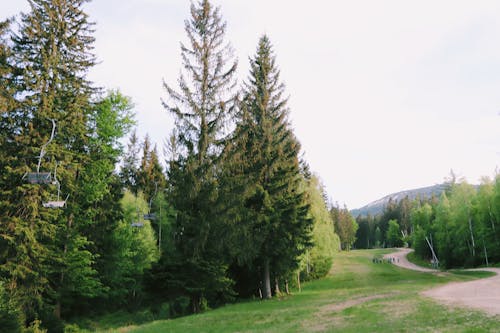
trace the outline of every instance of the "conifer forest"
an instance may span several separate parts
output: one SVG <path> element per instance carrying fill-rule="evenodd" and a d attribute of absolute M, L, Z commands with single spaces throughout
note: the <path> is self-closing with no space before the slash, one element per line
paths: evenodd
<path fill-rule="evenodd" d="M 13 18 L 0 17 L 0 30 L 0 332 L 63 332 L 66 323 L 77 317 L 89 317 L 119 311 L 149 310 L 154 314 L 167 307 L 169 318 L 198 313 L 244 299 L 268 299 L 300 290 L 302 283 L 327 276 L 337 252 L 360 248 L 411 246 L 424 259 L 440 258 L 441 264 L 449 268 L 500 262 L 500 175 L 474 186 L 452 178 L 442 196 L 390 202 L 380 216 L 352 216 L 347 207 L 331 203 L 319 176 L 310 169 L 291 125 L 288 96 L 271 39 L 263 34 L 249 59 L 249 71 L 244 82 L 236 82 L 238 63 L 226 38 L 226 23 L 220 9 L 207 0 L 193 1 L 184 27 L 186 40 L 179 49 L 179 77 L 163 80 L 163 95 L 157 98 L 175 122 L 174 128 L 165 128 L 165 142 L 153 142 L 150 137 L 137 135 L 134 101 L 119 90 L 97 85 L 88 78 L 89 71 L 100 62 L 94 51 L 94 22 L 84 10 L 85 0 L 28 0 L 29 10 Z"/>

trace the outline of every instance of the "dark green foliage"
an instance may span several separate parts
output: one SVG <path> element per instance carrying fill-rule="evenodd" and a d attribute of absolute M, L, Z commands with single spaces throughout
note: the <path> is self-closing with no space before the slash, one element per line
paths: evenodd
<path fill-rule="evenodd" d="M 157 194 L 159 190 L 161 192 L 165 189 L 166 181 L 162 166 L 159 161 L 156 145 L 153 149 L 148 135 L 146 135 L 142 147 L 143 155 L 141 160 L 139 169 L 137 171 L 136 178 L 137 182 L 136 186 L 138 190 L 143 192 L 145 198 L 149 203 L 153 198 Z"/>
<path fill-rule="evenodd" d="M 356 218 L 356 221 L 359 227 L 356 236 L 356 240 L 353 244 L 354 248 L 361 249 L 366 249 L 375 247 L 375 222 L 374 218 L 370 215 L 366 216 L 361 216 L 361 215 Z"/>
<path fill-rule="evenodd" d="M 34 319 L 39 309 L 52 306 L 58 315 L 61 311 L 61 304 L 70 298 L 67 291 L 85 294 L 88 287 L 98 284 L 93 264 L 93 256 L 87 251 L 88 241 L 79 231 L 77 217 L 81 216 L 81 210 L 76 201 L 68 201 L 65 210 L 52 210 L 42 207 L 41 202 L 56 199 L 58 190 L 56 186 L 26 185 L 22 179 L 25 172 L 37 170 L 38 161 L 43 171 L 56 173 L 61 186 L 62 197 L 68 195 L 74 200 L 79 192 L 79 173 L 84 162 L 88 161 L 88 138 L 87 134 L 88 116 L 92 109 L 90 101 L 93 90 L 84 76 L 93 64 L 91 26 L 81 8 L 84 2 L 78 0 L 59 2 L 44 0 L 30 0 L 31 12 L 22 15 L 18 36 L 14 36 L 12 46 L 12 62 L 16 68 L 15 102 L 7 110 L 7 116 L 1 119 L 5 144 L 1 149 L 10 155 L 2 169 L 1 200 L 5 204 L 2 208 L 2 224 L 5 228 L 2 234 L 7 242 L 8 260 L 2 263 L 2 270 L 10 284 L 16 285 L 20 303 L 29 321 Z M 40 161 L 36 159 L 42 145 L 48 142 L 52 128 L 51 118 L 58 124 L 55 138 L 46 149 L 46 156 Z M 78 268 L 70 262 L 74 256 L 87 259 Z"/>
<path fill-rule="evenodd" d="M 139 193 L 138 192 L 138 180 L 139 168 L 138 166 L 139 162 L 139 158 L 140 148 L 139 144 L 136 130 L 134 130 L 130 136 L 128 145 L 127 146 L 127 150 L 124 154 L 120 171 L 120 179 L 124 186 L 135 194 Z"/>
<path fill-rule="evenodd" d="M 0 326 L 2 331 L 15 333 L 22 332 L 24 327 L 24 317 L 20 307 L 17 303 L 17 299 L 15 294 L 7 290 L 4 283 L 0 281 Z"/>
<path fill-rule="evenodd" d="M 311 277 L 323 276 L 328 272 L 337 243 L 330 216 L 326 212 L 325 195 L 304 162 L 299 161 L 300 146 L 291 129 L 284 91 L 269 40 L 262 36 L 251 64 L 251 72 L 240 101 L 236 98 L 234 77 L 237 63 L 232 60 L 232 49 L 223 41 L 226 27 L 218 10 L 207 0 L 191 4 L 191 18 L 185 22 L 189 45 L 181 45 L 183 68 L 178 91 L 165 84 L 168 96 L 163 106 L 175 116 L 176 127 L 171 137 L 166 179 L 156 147 L 146 136 L 141 144 L 134 131 L 125 155 L 121 141 L 134 126 L 131 100 L 116 90 L 105 95 L 86 78 L 96 61 L 93 53 L 93 27 L 83 9 L 87 0 L 30 0 L 30 12 L 22 14 L 16 34 L 10 31 L 8 21 L 0 22 L 0 285 L 0 326 L 8 331 L 37 330 L 64 331 L 63 322 L 74 315 L 91 314 L 117 309 L 137 310 L 152 297 L 160 297 L 165 306 L 157 312 L 170 312 L 172 316 L 201 311 L 233 300 L 237 291 L 246 297 L 263 288 L 265 297 L 271 297 L 270 282 L 275 282 L 276 292 L 295 277 L 304 254 L 308 251 Z M 43 204 L 51 200 L 65 203 L 58 209 L 52 209 Z M 50 176 L 52 181 L 36 182 L 38 171 Z M 121 159 L 122 167 L 119 175 L 114 172 Z"/>
<path fill-rule="evenodd" d="M 224 130 L 234 97 L 232 93 L 235 84 L 233 78 L 237 63 L 231 61 L 231 48 L 223 42 L 226 25 L 222 20 L 218 8 L 214 8 L 209 1 L 205 0 L 191 6 L 191 18 L 185 22 L 185 28 L 190 44 L 181 46 L 184 72 L 179 79 L 179 93 L 164 83 L 169 98 L 164 103 L 165 108 L 176 117 L 176 129 L 173 140 L 178 143 L 170 159 L 168 174 L 169 180 L 167 197 L 175 212 L 175 218 L 169 237 L 173 238 L 174 252 L 156 267 L 156 272 L 167 276 L 164 292 L 172 295 L 171 286 L 175 285 L 175 292 L 191 297 L 191 308 L 194 313 L 200 311 L 206 298 L 215 301 L 216 295 L 230 296 L 231 280 L 227 278 L 227 256 L 224 251 L 226 236 L 225 223 L 218 215 L 218 175 L 221 169 L 219 159 Z M 192 80 L 187 82 L 186 77 Z"/>
<path fill-rule="evenodd" d="M 249 265 L 256 274 L 254 285 L 258 286 L 259 276 L 262 280 L 264 297 L 270 297 L 270 284 L 271 276 L 277 281 L 285 278 L 298 267 L 299 257 L 310 244 L 310 234 L 312 223 L 309 213 L 309 206 L 305 200 L 302 176 L 298 158 L 300 147 L 290 128 L 283 85 L 279 80 L 279 71 L 276 65 L 270 42 L 266 35 L 260 39 L 255 57 L 250 62 L 251 70 L 248 82 L 245 86 L 244 95 L 233 140 L 228 148 L 229 163 L 232 185 L 229 196 L 242 201 L 239 212 L 233 215 L 234 222 L 238 229 L 237 240 L 243 240 L 238 246 L 239 250 L 236 256 L 239 263 Z"/>
<path fill-rule="evenodd" d="M 22 15 L 17 34 L 7 43 L 2 34 L 0 64 L 2 87 L 1 95 L 2 113 L 0 120 L 2 131 L 0 143 L 0 171 L 2 175 L 0 182 L 0 254 L 0 273 L 14 293 L 27 322 L 56 331 L 62 330 L 61 316 L 66 317 L 91 306 L 92 300 L 102 296 L 108 290 L 101 280 L 105 278 L 104 269 L 109 251 L 109 235 L 122 214 L 117 204 L 121 195 L 121 189 L 117 191 L 114 169 L 122 151 L 119 141 L 128 131 L 132 123 L 129 100 L 115 91 L 104 97 L 100 97 L 85 76 L 94 64 L 92 26 L 83 10 L 84 0 L 53 1 L 49 0 L 30 0 L 30 12 Z M 29 184 L 23 176 L 28 172 L 35 172 L 40 165 L 40 172 L 52 172 L 52 179 L 59 181 L 61 193 L 58 198 L 58 187 L 54 184 Z M 66 200 L 64 207 L 59 209 L 46 208 L 41 203 L 53 199 Z M 54 138 L 44 149 L 45 154 L 38 160 L 42 146 L 48 143 L 53 129 L 53 120 L 56 125 Z"/>

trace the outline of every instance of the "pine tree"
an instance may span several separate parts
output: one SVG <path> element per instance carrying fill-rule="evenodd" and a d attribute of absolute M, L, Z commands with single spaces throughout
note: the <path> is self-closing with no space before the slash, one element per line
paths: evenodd
<path fill-rule="evenodd" d="M 127 150 L 123 158 L 122 165 L 120 171 L 120 178 L 125 187 L 133 192 L 134 194 L 138 194 L 138 184 L 137 186 L 139 169 L 138 162 L 139 164 L 139 158 L 140 148 L 138 140 L 137 132 L 135 129 L 130 136 L 128 145 L 127 146 Z"/>
<path fill-rule="evenodd" d="M 137 172 L 137 187 L 144 195 L 146 200 L 150 202 L 159 191 L 164 191 L 166 182 L 162 167 L 159 161 L 156 145 L 152 149 L 149 136 L 147 134 L 142 145 L 143 155 L 141 160 L 139 169 Z"/>
<path fill-rule="evenodd" d="M 87 216 L 76 199 L 83 185 L 80 176 L 88 159 L 89 138 L 88 133 L 89 115 L 92 111 L 91 98 L 95 91 L 86 77 L 89 68 L 94 65 L 92 27 L 82 9 L 85 0 L 30 0 L 30 13 L 22 14 L 18 35 L 13 38 L 13 60 L 20 73 L 15 77 L 19 84 L 17 92 L 17 105 L 8 111 L 8 119 L 2 118 L 3 123 L 8 122 L 8 130 L 5 135 L 10 144 L 7 152 L 12 156 L 18 156 L 8 161 L 4 175 L 8 189 L 7 197 L 0 200 L 10 202 L 3 210 L 3 225 L 7 225 L 8 260 L 1 264 L 10 285 L 18 289 L 22 305 L 28 321 L 35 319 L 41 313 L 52 313 L 52 308 L 60 316 L 62 305 L 76 295 L 94 296 L 100 290 L 100 283 L 93 265 L 96 256 L 87 250 L 90 244 L 83 231 Z M 38 161 L 43 171 L 55 173 L 60 184 L 61 200 L 70 195 L 64 209 L 56 210 L 43 207 L 41 203 L 57 197 L 58 189 L 55 185 L 26 184 L 23 175 L 37 170 Z M 48 143 L 52 130 L 52 119 L 57 126 L 54 138 L 46 148 L 46 156 L 40 160 L 36 159 L 43 144 Z"/>
<path fill-rule="evenodd" d="M 166 109 L 175 116 L 178 147 L 177 159 L 170 161 L 168 177 L 169 181 L 168 199 L 177 214 L 172 230 L 175 236 L 176 253 L 169 258 L 164 258 L 163 271 L 168 270 L 167 266 L 174 267 L 175 271 L 169 281 L 178 285 L 180 292 L 191 297 L 191 306 L 193 313 L 202 309 L 203 298 L 215 299 L 215 294 L 228 295 L 231 282 L 226 277 L 227 264 L 223 254 L 224 240 L 224 223 L 218 218 L 216 205 L 218 194 L 217 175 L 220 171 L 218 160 L 221 150 L 221 142 L 225 136 L 225 126 L 233 104 L 234 76 L 237 64 L 232 58 L 232 50 L 224 41 L 226 23 L 222 20 L 219 9 L 215 7 L 207 0 L 191 5 L 191 18 L 185 21 L 185 28 L 190 45 L 181 44 L 181 54 L 185 71 L 179 78 L 179 93 L 165 83 L 168 99 L 163 103 Z"/>
<path fill-rule="evenodd" d="M 309 244 L 312 221 L 309 217 L 309 207 L 306 203 L 302 187 L 303 177 L 298 159 L 300 146 L 290 127 L 286 105 L 287 100 L 283 97 L 284 86 L 279 80 L 279 71 L 276 65 L 271 45 L 266 35 L 259 40 L 256 56 L 250 62 L 251 69 L 249 81 L 245 86 L 244 96 L 233 142 L 229 148 L 235 180 L 232 184 L 240 184 L 233 191 L 241 191 L 240 195 L 234 196 L 243 198 L 242 211 L 237 218 L 237 228 L 243 231 L 240 235 L 250 236 L 250 240 L 242 243 L 247 245 L 239 254 L 245 257 L 239 260 L 245 263 L 253 259 L 255 270 L 262 277 L 263 287 L 263 296 L 267 298 L 271 297 L 271 277 L 274 277 L 277 288 L 279 279 L 284 278 L 298 267 L 299 257 Z"/>

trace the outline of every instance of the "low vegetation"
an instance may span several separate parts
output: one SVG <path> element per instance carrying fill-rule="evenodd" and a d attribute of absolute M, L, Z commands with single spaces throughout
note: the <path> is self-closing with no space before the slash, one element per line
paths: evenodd
<path fill-rule="evenodd" d="M 302 292 L 294 291 L 292 296 L 277 298 L 267 301 L 251 300 L 227 306 L 200 314 L 169 320 L 156 321 L 142 325 L 133 324 L 121 326 L 107 317 L 107 327 L 101 327 L 103 332 L 261 332 L 320 332 L 324 331 L 347 332 L 429 332 L 437 329 L 441 332 L 498 332 L 500 317 L 489 317 L 481 312 L 458 308 L 448 308 L 420 295 L 420 291 L 453 281 L 464 281 L 486 276 L 483 272 L 455 272 L 441 276 L 402 269 L 387 263 L 376 264 L 372 262 L 373 257 L 379 257 L 391 250 L 360 250 L 337 254 L 330 274 L 325 278 L 304 284 Z M 94 327 L 99 331 L 99 326 L 94 323 Z"/>

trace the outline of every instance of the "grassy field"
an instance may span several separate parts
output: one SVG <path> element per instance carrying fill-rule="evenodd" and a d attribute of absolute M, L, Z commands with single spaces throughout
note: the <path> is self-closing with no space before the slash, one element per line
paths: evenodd
<path fill-rule="evenodd" d="M 137 326 L 128 326 L 118 327 L 117 323 L 108 332 L 257 332 L 500 332 L 500 317 L 489 317 L 477 311 L 443 306 L 419 295 L 420 291 L 452 281 L 465 281 L 480 277 L 488 276 L 480 272 L 469 272 L 465 274 L 443 273 L 438 276 L 401 269 L 390 264 L 372 264 L 372 258 L 391 251 L 385 250 L 364 250 L 338 254 L 330 275 L 324 279 L 305 284 L 301 293 L 295 292 L 292 296 L 266 301 L 251 301 L 230 305 L 200 314 L 171 320 L 157 321 Z"/>

